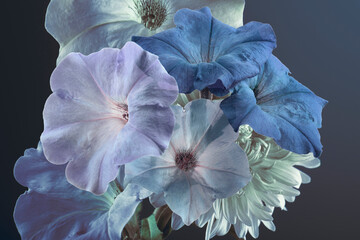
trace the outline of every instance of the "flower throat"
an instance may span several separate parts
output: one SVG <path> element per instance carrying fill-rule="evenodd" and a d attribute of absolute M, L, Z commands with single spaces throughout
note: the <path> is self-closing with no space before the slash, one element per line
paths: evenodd
<path fill-rule="evenodd" d="M 175 162 L 177 167 L 181 170 L 186 172 L 194 168 L 196 164 L 196 158 L 193 152 L 191 151 L 186 151 L 182 150 L 184 151 L 180 151 L 175 154 Z"/>
<path fill-rule="evenodd" d="M 166 3 L 162 0 L 134 0 L 135 8 L 135 10 L 140 17 L 141 17 L 141 21 L 144 26 L 149 29 L 151 30 L 155 30 L 161 26 L 163 24 L 167 17 L 167 12 Z"/>

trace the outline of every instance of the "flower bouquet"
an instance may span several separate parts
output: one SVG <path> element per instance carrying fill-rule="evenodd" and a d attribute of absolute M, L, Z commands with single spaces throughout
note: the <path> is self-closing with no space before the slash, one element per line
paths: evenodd
<path fill-rule="evenodd" d="M 298 189 L 302 183 L 310 183 L 310 177 L 294 166 L 314 168 L 319 166 L 322 147 L 318 130 L 321 126 L 321 112 L 326 102 L 294 79 L 287 68 L 272 52 L 276 45 L 275 35 L 270 25 L 257 22 L 242 23 L 244 0 L 201 0 L 195 1 L 147 0 L 51 0 L 47 11 L 45 24 L 47 31 L 61 44 L 57 65 L 50 78 L 51 94 L 44 105 L 44 128 L 37 149 L 28 149 L 16 163 L 14 173 L 16 181 L 30 189 L 19 197 L 15 207 L 14 219 L 22 239 L 136 239 L 149 240 L 169 238 L 171 232 L 193 224 L 201 228 L 206 226 L 205 239 L 232 233 L 236 238 L 258 237 L 260 223 L 275 232 L 272 214 L 276 206 L 286 210 L 285 203 L 294 201 L 300 193 Z M 143 199 L 148 199 L 155 210 L 149 216 L 141 216 Z"/>

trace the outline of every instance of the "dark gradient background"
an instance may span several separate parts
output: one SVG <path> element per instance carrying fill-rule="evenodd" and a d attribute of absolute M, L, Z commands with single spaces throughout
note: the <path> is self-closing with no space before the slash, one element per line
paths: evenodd
<path fill-rule="evenodd" d="M 301 194 L 294 203 L 287 204 L 288 212 L 276 210 L 274 216 L 277 229 L 275 234 L 261 226 L 259 239 L 294 240 L 312 240 L 359 239 L 359 200 L 360 182 L 359 178 L 360 162 L 359 156 L 360 146 L 359 136 L 360 58 L 360 0 L 248 0 L 245 12 L 245 23 L 253 20 L 270 23 L 277 34 L 278 47 L 274 52 L 291 70 L 295 78 L 319 95 L 330 101 L 323 113 L 322 142 L 324 146 L 324 152 L 321 157 L 322 163 L 321 168 L 305 171 L 312 176 L 312 183 L 301 187 Z M 12 219 L 12 214 L 16 198 L 26 190 L 15 182 L 12 173 L 14 163 L 23 153 L 26 148 L 36 147 L 43 129 L 42 111 L 46 98 L 50 95 L 49 78 L 54 68 L 58 50 L 58 45 L 44 29 L 44 17 L 48 1 L 23 0 L 21 1 L 4 1 L 5 5 L 2 9 L 2 56 L 1 73 L 3 74 L 1 80 L 1 163 L 1 232 L 0 239 L 20 239 Z M 204 230 L 191 227 L 182 229 L 170 235 L 170 239 L 204 239 Z M 233 239 L 227 236 L 219 239 Z"/>

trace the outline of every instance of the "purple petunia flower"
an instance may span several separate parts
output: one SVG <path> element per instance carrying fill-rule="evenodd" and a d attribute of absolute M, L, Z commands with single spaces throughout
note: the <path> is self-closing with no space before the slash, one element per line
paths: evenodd
<path fill-rule="evenodd" d="M 108 185 L 118 174 L 119 166 L 145 155 L 160 155 L 168 146 L 174 123 L 174 116 L 170 108 L 178 93 L 176 82 L 165 70 L 156 56 L 145 51 L 134 43 L 129 42 L 121 49 L 105 49 L 87 56 L 77 53 L 69 54 L 58 66 L 53 72 L 50 83 L 53 93 L 48 99 L 44 108 L 44 131 L 41 136 L 45 156 L 52 164 L 67 164 L 66 175 L 68 181 L 77 187 L 98 194 L 104 193 Z"/>
<path fill-rule="evenodd" d="M 122 181 L 123 173 L 118 175 L 117 179 L 111 183 L 107 191 L 103 195 L 98 196 L 70 185 L 66 179 L 64 172 L 65 166 L 54 165 L 48 162 L 44 156 L 41 144 L 39 144 L 37 149 L 30 149 L 26 150 L 24 156 L 19 159 L 16 164 L 14 170 L 14 174 L 17 181 L 24 186 L 30 189 L 18 198 L 14 212 L 14 218 L 18 231 L 23 239 L 37 239 L 41 240 L 58 239 L 64 239 L 93 240 L 97 239 L 108 240 L 120 240 L 122 231 L 125 226 L 133 215 L 137 207 L 141 200 L 149 196 L 150 192 L 136 185 L 128 184 L 124 191 L 120 192 L 123 187 Z"/>
<path fill-rule="evenodd" d="M 149 37 L 133 37 L 132 39 L 146 50 L 158 55 L 161 62 L 169 73 L 174 76 L 179 86 L 180 93 L 189 93 L 196 89 L 201 90 L 207 88 L 213 93 L 219 96 L 226 95 L 232 87 L 242 80 L 255 76 L 260 72 L 260 66 L 266 62 L 272 51 L 276 46 L 276 41 L 274 33 L 270 25 L 256 22 L 251 22 L 243 26 L 236 29 L 213 18 L 209 8 L 203 8 L 196 11 L 188 9 L 182 9 L 177 12 L 174 17 L 174 22 L 176 27 L 162 32 Z"/>
<path fill-rule="evenodd" d="M 248 161 L 244 152 L 235 142 L 238 136 L 233 130 L 219 106 L 220 102 L 213 102 L 209 100 L 200 99 L 191 102 L 183 108 L 178 106 L 173 107 L 176 118 L 176 122 L 170 144 L 161 157 L 149 156 L 138 159 L 126 165 L 125 170 L 125 180 L 139 185 L 158 195 L 160 200 L 151 199 L 153 203 L 159 201 L 168 204 L 169 208 L 176 214 L 180 216 L 183 222 L 188 225 L 195 221 L 198 217 L 208 211 L 216 199 L 232 196 L 249 182 L 251 178 Z"/>

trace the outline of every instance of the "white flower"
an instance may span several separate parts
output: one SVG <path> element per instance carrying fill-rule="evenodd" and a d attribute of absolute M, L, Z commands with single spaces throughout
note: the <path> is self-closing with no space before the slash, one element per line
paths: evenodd
<path fill-rule="evenodd" d="M 311 180 L 309 176 L 293 166 L 301 166 L 309 168 L 317 168 L 320 164 L 319 159 L 315 158 L 312 153 L 301 155 L 280 148 L 271 138 L 260 135 L 254 132 L 249 125 L 242 125 L 239 130 L 238 144 L 243 148 L 247 155 L 249 162 L 250 170 L 253 177 L 251 181 L 242 189 L 236 194 L 231 197 L 224 199 L 219 199 L 214 202 L 213 207 L 208 213 L 201 216 L 197 222 L 198 226 L 203 227 L 207 222 L 206 239 L 209 239 L 217 235 L 221 236 L 227 234 L 232 224 L 238 237 L 245 239 L 248 232 L 256 239 L 259 234 L 259 226 L 261 222 L 270 230 L 275 231 L 272 215 L 275 207 L 279 207 L 283 210 L 287 210 L 285 206 L 286 201 L 293 202 L 300 193 L 298 189 L 302 183 L 309 183 Z"/>
<path fill-rule="evenodd" d="M 149 36 L 169 28 L 174 27 L 173 20 L 173 16 L 177 10 L 184 8 L 197 9 L 207 6 L 211 9 L 214 17 L 221 21 L 234 27 L 238 27 L 242 26 L 243 20 L 243 12 L 245 0 L 140 0 L 88 0 L 84 1 L 72 0 L 52 0 L 47 9 L 45 25 L 47 31 L 60 43 L 60 48 L 58 62 L 70 52 L 80 52 L 84 54 L 89 54 L 100 50 L 105 47 L 113 47 L 120 48 L 135 35 L 140 36 Z"/>
<path fill-rule="evenodd" d="M 231 196 L 237 192 L 250 181 L 251 176 L 247 159 L 243 150 L 235 143 L 237 136 L 219 107 L 220 102 L 213 102 L 209 100 L 200 99 L 189 103 L 183 108 L 176 106 L 172 108 L 175 115 L 176 121 L 170 145 L 160 157 L 146 156 L 127 164 L 125 168 L 125 179 L 145 188 L 163 198 L 162 204 L 166 203 L 173 212 L 179 216 L 177 223 L 182 222 L 188 226 L 209 210 L 215 200 Z"/>

